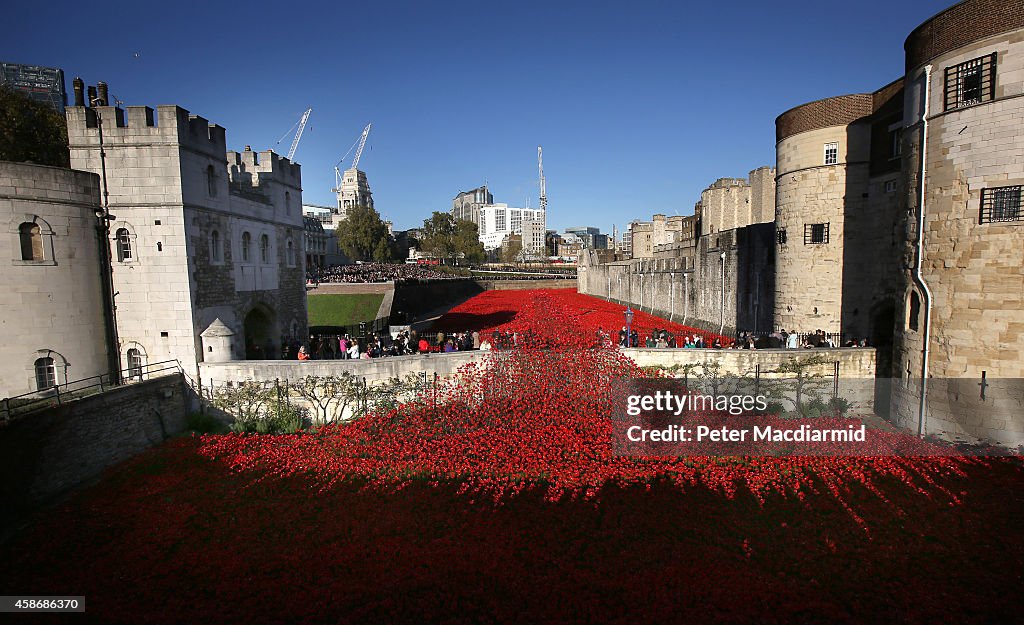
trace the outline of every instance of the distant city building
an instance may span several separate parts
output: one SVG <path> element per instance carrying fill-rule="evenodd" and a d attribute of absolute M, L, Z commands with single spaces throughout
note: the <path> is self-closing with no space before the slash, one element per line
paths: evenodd
<path fill-rule="evenodd" d="M 523 221 L 521 230 L 524 254 L 530 257 L 535 257 L 546 256 L 545 249 L 545 244 L 546 224 L 544 218 L 544 211 L 537 211 L 541 215 L 533 219 L 527 219 Z"/>
<path fill-rule="evenodd" d="M 570 227 L 565 229 L 564 232 L 577 235 L 582 239 L 584 247 L 591 249 L 606 249 L 609 245 L 609 240 L 608 235 L 600 233 L 599 229 L 595 227 Z"/>
<path fill-rule="evenodd" d="M 697 219 L 696 215 L 667 217 L 663 214 L 655 214 L 650 222 L 632 222 L 628 231 L 629 238 L 628 249 L 632 258 L 653 258 L 656 250 L 659 246 L 674 244 L 694 239 Z"/>
<path fill-rule="evenodd" d="M 28 94 L 32 99 L 48 103 L 63 115 L 67 102 L 63 69 L 10 63 L 0 63 L 0 83 L 21 92 Z"/>
<path fill-rule="evenodd" d="M 307 273 L 311 274 L 326 266 L 326 261 L 328 242 L 328 236 L 322 224 L 316 217 L 304 216 L 304 231 L 303 246 L 305 254 L 305 264 Z"/>
<path fill-rule="evenodd" d="M 342 183 L 337 195 L 338 214 L 341 220 L 346 217 L 349 209 L 355 206 L 361 206 L 374 207 L 372 193 L 365 172 L 353 168 L 343 171 Z"/>
<path fill-rule="evenodd" d="M 485 185 L 472 190 L 459 193 L 453 200 L 451 213 L 454 218 L 471 221 L 479 226 L 481 225 L 480 214 L 480 210 L 483 206 L 493 204 L 494 200 L 493 196 L 489 191 L 486 185 Z"/>
<path fill-rule="evenodd" d="M 316 219 L 328 229 L 333 229 L 341 220 L 335 218 L 338 208 L 334 207 L 310 204 L 302 204 L 302 210 L 304 217 L 312 217 Z"/>
<path fill-rule="evenodd" d="M 543 210 L 511 207 L 503 203 L 482 206 L 480 210 L 479 240 L 483 243 L 485 250 L 493 250 L 499 248 L 507 235 L 514 234 L 523 234 L 523 224 L 529 222 L 538 222 L 539 225 L 530 225 L 530 236 L 525 245 L 531 253 L 543 253 L 544 245 L 544 235 L 546 231 L 546 214 Z"/>

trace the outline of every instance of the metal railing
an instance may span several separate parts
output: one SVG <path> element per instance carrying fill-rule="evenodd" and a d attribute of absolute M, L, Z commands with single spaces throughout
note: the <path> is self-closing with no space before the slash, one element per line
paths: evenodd
<path fill-rule="evenodd" d="M 140 382 L 144 380 L 167 375 L 171 372 L 184 373 L 180 363 L 175 359 L 129 367 L 120 371 L 121 384 L 114 383 L 110 373 L 102 374 L 56 384 L 51 387 L 6 398 L 0 401 L 0 423 L 5 423 L 15 418 L 60 405 L 114 388 Z"/>

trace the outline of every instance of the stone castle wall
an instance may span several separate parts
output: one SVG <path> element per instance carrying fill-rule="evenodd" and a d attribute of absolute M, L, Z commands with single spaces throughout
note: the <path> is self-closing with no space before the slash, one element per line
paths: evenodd
<path fill-rule="evenodd" d="M 107 468 L 125 460 L 184 431 L 187 413 L 198 409 L 198 401 L 180 374 L 175 374 L 120 387 L 16 419 L 0 431 L 0 472 L 5 476 L 0 482 L 0 496 L 6 504 L 0 508 L 0 526 L 6 525 L 54 497 L 94 478 Z"/>
<path fill-rule="evenodd" d="M 1021 251 L 1024 247 L 1024 220 L 980 223 L 982 190 L 1024 185 L 1024 9 L 1019 4 L 976 1 L 955 6 L 916 29 L 907 42 L 908 64 L 903 162 L 903 187 L 908 211 L 905 216 L 903 258 L 906 268 L 914 265 L 921 174 L 922 116 L 925 95 L 929 105 L 924 206 L 925 219 L 922 276 L 932 295 L 929 353 L 929 391 L 923 431 L 968 439 L 987 439 L 1013 445 L 1024 443 L 1024 383 L 1024 272 L 1021 268 Z M 918 429 L 926 296 L 915 283 L 908 268 L 901 275 L 896 322 L 895 368 L 903 381 L 893 389 L 892 415 L 898 424 Z M 945 68 L 996 52 L 994 99 L 945 111 Z M 986 17 L 974 30 L 996 34 L 969 41 L 951 29 L 951 17 L 966 12 Z M 931 84 L 926 95 L 924 62 L 932 64 Z M 911 310 L 911 299 L 921 301 L 920 309 Z M 984 377 L 986 398 L 980 397 Z"/>
<path fill-rule="evenodd" d="M 72 167 L 97 172 L 101 170 L 98 120 L 102 125 L 111 211 L 116 217 L 111 226 L 118 326 L 123 367 L 128 349 L 139 349 L 144 361 L 178 360 L 193 376 L 202 357 L 201 332 L 218 317 L 235 332 L 234 356 L 242 359 L 254 337 L 246 337 L 245 320 L 254 309 L 262 315 L 257 342 L 271 352 L 286 334 L 305 335 L 306 316 L 300 167 L 271 152 L 227 152 L 224 129 L 177 106 L 159 106 L 155 113 L 149 107 L 128 107 L 127 117 L 116 107 L 68 107 L 67 114 Z M 122 228 L 130 234 L 131 258 L 119 258 L 117 233 Z M 246 232 L 249 236 L 248 258 L 243 260 L 242 243 Z M 260 242 L 267 236 L 266 257 Z"/>
<path fill-rule="evenodd" d="M 899 215 L 898 154 L 892 155 L 893 137 L 901 125 L 902 80 L 897 80 L 873 93 L 842 96 L 805 104 L 780 115 L 777 121 L 777 189 L 776 222 L 779 232 L 774 326 L 806 333 L 818 329 L 843 334 L 846 338 L 866 338 L 874 345 L 891 345 L 899 247 Z M 826 145 L 837 144 L 836 163 L 826 163 Z M 815 238 L 815 227 L 825 229 L 823 240 Z"/>
<path fill-rule="evenodd" d="M 764 331 L 771 330 L 774 290 L 774 225 L 769 223 L 720 232 L 699 240 L 693 255 L 681 255 L 675 258 L 639 259 L 601 264 L 596 263 L 592 253 L 583 255 L 578 273 L 579 292 L 607 299 L 687 325 L 717 332 L 723 329 L 728 335 L 738 329 Z"/>
<path fill-rule="evenodd" d="M 0 301 L 0 340 L 3 344 L 3 357 L 0 361 L 0 398 L 37 391 L 34 364 L 37 358 L 53 357 L 57 383 L 99 375 L 107 372 L 107 352 L 103 308 L 103 289 L 100 277 L 101 260 L 95 213 L 100 203 L 99 178 L 95 174 L 39 165 L 0 162 L 0 215 L 6 231 L 0 239 L 0 260 L 4 265 L 3 276 L 4 294 Z M 39 228 L 43 254 L 42 260 L 23 260 L 19 230 L 22 223 L 35 223 Z"/>

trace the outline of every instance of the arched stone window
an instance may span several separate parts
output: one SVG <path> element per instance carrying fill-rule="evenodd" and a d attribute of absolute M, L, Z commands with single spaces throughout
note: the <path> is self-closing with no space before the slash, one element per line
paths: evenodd
<path fill-rule="evenodd" d="M 143 377 L 143 362 L 142 355 L 139 349 L 135 348 L 129 348 L 126 353 L 128 376 L 129 379 L 136 379 L 141 380 Z"/>
<path fill-rule="evenodd" d="M 118 262 L 127 262 L 131 261 L 133 257 L 132 248 L 131 234 L 127 228 L 120 228 L 116 231 L 115 236 L 117 255 Z"/>
<path fill-rule="evenodd" d="M 21 248 L 21 254 L 22 260 L 31 261 L 39 261 L 43 260 L 43 246 L 42 237 L 39 225 L 35 223 L 27 222 L 19 225 L 19 232 Z"/>
<path fill-rule="evenodd" d="M 260 238 L 260 249 L 261 261 L 264 265 L 269 263 L 269 238 L 266 234 L 262 234 Z"/>
<path fill-rule="evenodd" d="M 286 191 L 285 194 L 285 212 L 290 215 L 291 210 L 291 197 L 290 192 Z"/>
<path fill-rule="evenodd" d="M 289 267 L 294 267 L 295 263 L 295 251 L 293 241 L 289 238 L 286 244 L 286 262 Z"/>
<path fill-rule="evenodd" d="M 222 261 L 222 249 L 219 231 L 213 230 L 210 236 L 210 253 L 211 261 L 217 263 Z"/>
<path fill-rule="evenodd" d="M 54 359 L 48 356 L 35 359 L 34 365 L 36 384 L 36 388 L 40 391 L 52 388 L 57 385 L 56 376 L 56 369 Z"/>
<path fill-rule="evenodd" d="M 215 170 L 213 166 L 209 165 L 206 170 L 207 181 L 208 187 L 208 193 L 210 197 L 215 197 L 217 194 L 217 183 Z"/>
<path fill-rule="evenodd" d="M 251 235 L 247 232 L 243 232 L 241 240 L 241 256 L 243 262 L 249 262 L 251 255 Z"/>

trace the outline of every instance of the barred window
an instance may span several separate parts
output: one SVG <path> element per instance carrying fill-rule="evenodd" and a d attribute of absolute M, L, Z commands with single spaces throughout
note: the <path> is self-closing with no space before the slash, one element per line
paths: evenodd
<path fill-rule="evenodd" d="M 982 190 L 980 214 L 979 223 L 1004 222 L 1010 222 L 1021 221 L 1021 192 L 1022 186 L 1015 186 L 986 189 Z"/>
<path fill-rule="evenodd" d="M 819 223 L 817 224 L 805 224 L 804 233 L 804 244 L 827 244 L 829 241 L 829 223 Z"/>
<path fill-rule="evenodd" d="M 787 242 L 787 232 L 785 228 L 781 228 L 777 230 L 777 243 L 780 245 L 785 245 Z"/>
<path fill-rule="evenodd" d="M 837 141 L 832 143 L 828 143 L 824 145 L 824 164 L 827 165 L 838 164 L 838 145 Z"/>
<path fill-rule="evenodd" d="M 945 110 L 974 105 L 994 99 L 996 59 L 996 53 L 967 61 L 958 65 L 945 68 L 945 79 L 944 100 Z"/>

